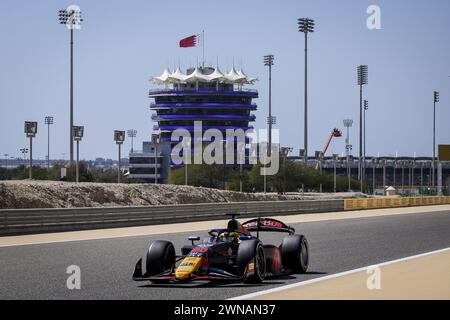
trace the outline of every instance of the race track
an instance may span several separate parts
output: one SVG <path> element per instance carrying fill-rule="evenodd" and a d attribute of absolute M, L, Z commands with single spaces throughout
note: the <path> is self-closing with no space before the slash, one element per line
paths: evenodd
<path fill-rule="evenodd" d="M 308 274 L 269 280 L 260 285 L 231 284 L 225 285 L 203 285 L 199 284 L 178 286 L 171 285 L 161 286 L 132 282 L 131 277 L 135 263 L 139 257 L 144 256 L 150 242 L 157 239 L 164 239 L 172 241 L 177 249 L 187 242 L 188 235 L 197 234 L 203 237 L 207 235 L 205 231 L 81 241 L 0 247 L 0 299 L 197 299 L 226 299 L 274 287 L 319 277 L 444 248 L 450 247 L 450 210 L 441 212 L 415 213 L 400 215 L 300 223 L 292 225 L 298 232 L 306 235 L 309 241 L 311 262 Z M 65 271 L 69 265 L 78 265 L 81 269 L 81 290 L 67 290 L 66 283 L 68 276 Z M 268 234 L 263 237 L 264 242 L 281 242 L 281 236 L 277 234 Z"/>

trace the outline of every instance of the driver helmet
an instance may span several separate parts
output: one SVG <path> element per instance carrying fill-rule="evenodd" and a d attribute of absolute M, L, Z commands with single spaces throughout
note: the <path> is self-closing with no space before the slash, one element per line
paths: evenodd
<path fill-rule="evenodd" d="M 225 242 L 238 242 L 239 240 L 239 234 L 238 232 L 234 232 L 224 231 L 219 234 L 219 237 L 220 241 Z"/>

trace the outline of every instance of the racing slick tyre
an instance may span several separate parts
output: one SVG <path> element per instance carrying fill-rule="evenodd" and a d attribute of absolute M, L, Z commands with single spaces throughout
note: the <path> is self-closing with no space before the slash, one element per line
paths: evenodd
<path fill-rule="evenodd" d="M 246 276 L 244 282 L 249 283 L 261 283 L 265 279 L 266 273 L 266 261 L 263 247 L 262 242 L 257 239 L 250 239 L 242 242 L 239 246 L 237 257 L 237 261 L 238 271 L 240 275 Z"/>
<path fill-rule="evenodd" d="M 309 263 L 309 248 L 307 240 L 305 236 L 301 235 L 289 235 L 283 239 L 283 242 L 281 246 L 281 253 L 284 269 L 289 270 L 295 273 L 304 273 L 307 271 Z"/>
<path fill-rule="evenodd" d="M 175 263 L 175 250 L 173 244 L 170 242 L 161 240 L 157 240 L 152 243 L 149 248 L 147 253 L 146 260 L 146 265 L 147 275 L 150 276 L 159 274 L 167 270 L 170 270 Z"/>

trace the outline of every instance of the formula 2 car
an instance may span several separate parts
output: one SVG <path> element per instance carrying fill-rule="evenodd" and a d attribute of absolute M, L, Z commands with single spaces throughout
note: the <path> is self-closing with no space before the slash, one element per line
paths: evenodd
<path fill-rule="evenodd" d="M 146 258 L 146 270 L 143 275 L 142 258 L 136 263 L 133 277 L 133 281 L 150 281 L 154 283 L 176 283 L 203 280 L 210 281 L 235 281 L 249 283 L 260 283 L 267 277 L 306 272 L 309 264 L 308 242 L 305 236 L 295 234 L 295 229 L 286 225 L 282 222 L 271 218 L 256 218 L 241 224 L 235 219 L 236 214 L 230 214 L 231 218 L 226 229 L 214 229 L 208 232 L 208 237 L 200 244 L 195 244 L 201 237 L 188 237 L 192 244 L 181 247 L 181 255 L 176 255 L 175 248 L 171 242 L 160 240 L 155 241 L 149 246 Z M 259 237 L 259 232 L 283 232 L 288 234 L 279 246 L 268 244 L 263 244 Z M 256 236 L 251 233 L 256 231 Z"/>

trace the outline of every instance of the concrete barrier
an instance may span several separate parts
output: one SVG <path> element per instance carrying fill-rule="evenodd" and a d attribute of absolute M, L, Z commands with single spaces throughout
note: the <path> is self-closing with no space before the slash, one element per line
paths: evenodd
<path fill-rule="evenodd" d="M 225 213 L 239 213 L 243 217 L 286 215 L 302 214 L 344 210 L 344 204 L 342 200 L 323 200 L 318 201 L 283 201 L 228 203 L 168 205 L 141 207 L 74 208 L 62 209 L 0 209 L 0 236 L 11 235 L 69 231 L 150 225 L 156 224 L 225 219 Z"/>
<path fill-rule="evenodd" d="M 433 205 L 450 204 L 450 196 L 426 196 L 424 197 L 415 197 L 393 198 L 379 198 L 351 199 L 347 199 L 343 200 L 344 204 L 344 210 L 360 210 L 380 208 L 390 208 L 399 207 L 418 206 Z"/>

